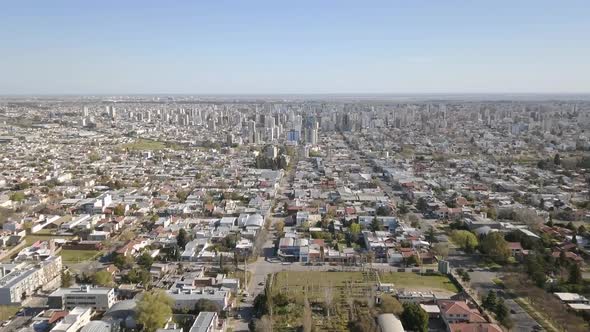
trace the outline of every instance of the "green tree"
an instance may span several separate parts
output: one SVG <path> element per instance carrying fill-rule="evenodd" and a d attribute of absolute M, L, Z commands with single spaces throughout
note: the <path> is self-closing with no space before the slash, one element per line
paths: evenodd
<path fill-rule="evenodd" d="M 127 256 L 120 254 L 114 254 L 113 263 L 117 268 L 122 269 L 130 268 L 133 265 L 134 261 L 132 257 L 131 256 Z"/>
<path fill-rule="evenodd" d="M 188 235 L 185 229 L 180 229 L 178 234 L 177 237 L 177 244 L 179 248 L 184 249 L 186 245 L 189 241 Z"/>
<path fill-rule="evenodd" d="M 560 156 L 559 153 L 556 153 L 554 157 L 554 164 L 558 166 L 561 164 Z"/>
<path fill-rule="evenodd" d="M 72 286 L 74 281 L 73 278 L 73 277 L 69 271 L 65 270 L 66 271 L 62 271 L 61 276 L 61 285 L 62 287 L 67 288 Z"/>
<path fill-rule="evenodd" d="M 425 238 L 429 243 L 433 243 L 436 242 L 436 237 L 434 231 L 434 227 L 430 227 L 426 233 Z"/>
<path fill-rule="evenodd" d="M 426 212 L 428 208 L 428 203 L 424 197 L 420 197 L 417 202 L 416 205 L 416 209 L 417 209 L 421 212 Z"/>
<path fill-rule="evenodd" d="M 395 316 L 400 316 L 404 310 L 402 304 L 395 298 L 391 296 L 385 295 L 381 298 L 381 302 L 379 306 L 381 313 L 391 313 L 397 315 Z"/>
<path fill-rule="evenodd" d="M 436 243 L 432 248 L 432 252 L 437 256 L 439 256 L 445 259 L 448 257 L 449 253 L 449 248 L 448 244 L 444 243 Z"/>
<path fill-rule="evenodd" d="M 390 215 L 390 211 L 388 207 L 384 206 L 379 206 L 376 211 L 376 214 L 379 216 L 388 216 Z"/>
<path fill-rule="evenodd" d="M 398 213 L 402 215 L 407 214 L 409 211 L 409 209 L 406 204 L 402 202 L 398 207 Z"/>
<path fill-rule="evenodd" d="M 278 233 L 282 233 L 284 229 L 285 223 L 283 220 L 280 220 L 275 223 L 275 229 Z"/>
<path fill-rule="evenodd" d="M 122 204 L 118 204 L 114 209 L 113 213 L 117 216 L 124 216 L 125 214 L 125 208 Z"/>
<path fill-rule="evenodd" d="M 573 284 L 581 284 L 583 280 L 581 270 L 579 265 L 574 263 L 572 265 L 571 263 L 569 270 L 568 283 Z"/>
<path fill-rule="evenodd" d="M 180 202 L 185 202 L 189 194 L 187 191 L 178 191 L 176 195 L 176 196 Z"/>
<path fill-rule="evenodd" d="M 485 298 L 484 299 L 482 304 L 484 308 L 490 311 L 494 312 L 496 307 L 497 301 L 496 293 L 493 291 L 489 291 Z"/>
<path fill-rule="evenodd" d="M 150 269 L 154 261 L 154 260 L 148 252 L 143 252 L 139 257 L 137 262 L 138 264 L 139 265 L 146 269 Z"/>
<path fill-rule="evenodd" d="M 94 284 L 97 285 L 105 287 L 109 287 L 113 285 L 114 284 L 112 276 L 108 271 L 104 270 L 100 271 L 99 271 L 94 274 L 92 279 Z"/>
<path fill-rule="evenodd" d="M 207 299 L 200 299 L 196 302 L 195 307 L 195 314 L 197 314 L 201 312 L 215 312 L 220 313 L 221 309 L 217 303 L 211 300 Z"/>
<path fill-rule="evenodd" d="M 495 312 L 497 319 L 501 322 L 507 319 L 509 315 L 509 312 L 507 307 L 502 297 L 501 297 L 497 300 L 495 308 Z"/>
<path fill-rule="evenodd" d="M 18 191 L 13 193 L 9 196 L 9 199 L 14 202 L 20 202 L 24 200 L 25 198 L 25 196 L 23 192 Z"/>
<path fill-rule="evenodd" d="M 511 255 L 511 252 L 508 246 L 508 242 L 504 238 L 503 234 L 499 232 L 494 232 L 489 234 L 482 240 L 481 245 L 481 250 L 491 258 L 498 263 L 502 263 L 506 262 Z"/>
<path fill-rule="evenodd" d="M 378 217 L 374 217 L 371 223 L 370 228 L 373 231 L 379 231 L 383 229 L 383 224 L 376 218 Z"/>
<path fill-rule="evenodd" d="M 352 223 L 349 228 L 351 234 L 355 234 L 356 235 L 360 234 L 361 230 L 361 228 L 360 224 L 356 223 Z"/>
<path fill-rule="evenodd" d="M 469 253 L 473 252 L 478 245 L 478 241 L 476 235 L 468 231 L 464 230 L 454 230 L 451 234 L 451 240 L 456 244 Z"/>
<path fill-rule="evenodd" d="M 428 332 L 428 322 L 429 318 L 427 313 L 416 303 L 404 303 L 403 308 L 404 310 L 400 318 L 402 322 L 405 329 L 421 332 Z"/>
<path fill-rule="evenodd" d="M 172 315 L 172 311 L 171 307 L 173 303 L 172 299 L 162 290 L 156 290 L 145 292 L 137 304 L 137 320 L 139 324 L 143 326 L 144 331 L 153 332 L 157 329 L 163 327 L 165 323 L 169 320 Z"/>

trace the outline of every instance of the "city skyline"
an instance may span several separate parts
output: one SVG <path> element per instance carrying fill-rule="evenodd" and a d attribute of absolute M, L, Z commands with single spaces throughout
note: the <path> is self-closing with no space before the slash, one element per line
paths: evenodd
<path fill-rule="evenodd" d="M 352 2 L 307 2 L 292 4 L 265 2 L 198 4 L 179 2 L 164 5 L 142 2 L 83 4 L 60 1 L 28 8 L 20 4 L 4 4 L 0 37 L 4 40 L 3 61 L 0 65 L 0 95 L 100 95 L 149 94 L 227 95 L 408 94 L 586 94 L 590 85 L 590 65 L 587 60 L 590 50 L 585 42 L 590 26 L 587 20 L 589 5 L 584 2 L 568 2 L 568 6 L 546 1 L 484 4 L 467 2 L 406 4 L 375 1 L 363 5 Z"/>

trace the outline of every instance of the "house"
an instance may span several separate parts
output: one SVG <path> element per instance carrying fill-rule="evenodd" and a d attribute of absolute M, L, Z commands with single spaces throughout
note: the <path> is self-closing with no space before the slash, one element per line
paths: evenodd
<path fill-rule="evenodd" d="M 440 308 L 442 318 L 445 323 L 448 326 L 455 323 L 485 323 L 487 322 L 477 309 L 472 308 L 468 306 L 467 302 L 463 301 L 447 300 L 441 300 L 437 303 Z"/>
<path fill-rule="evenodd" d="M 508 246 L 511 251 L 511 256 L 514 257 L 519 257 L 523 254 L 523 250 L 522 246 L 520 242 L 508 242 Z"/>

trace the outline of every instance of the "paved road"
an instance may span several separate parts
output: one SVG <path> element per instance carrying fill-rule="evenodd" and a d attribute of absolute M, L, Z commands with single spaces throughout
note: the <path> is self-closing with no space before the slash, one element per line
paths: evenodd
<path fill-rule="evenodd" d="M 493 280 L 500 277 L 500 273 L 492 271 L 486 268 L 478 268 L 477 263 L 481 261 L 478 255 L 467 255 L 459 251 L 453 250 L 451 254 L 448 258 L 453 268 L 472 269 L 472 272 L 468 272 L 470 277 L 470 287 L 482 296 L 491 290 L 496 291 L 502 291 L 502 288 L 496 285 Z M 512 299 L 506 296 L 503 296 L 506 304 L 509 309 L 514 324 L 513 331 L 535 331 L 533 328 L 540 325 L 517 303 Z"/>

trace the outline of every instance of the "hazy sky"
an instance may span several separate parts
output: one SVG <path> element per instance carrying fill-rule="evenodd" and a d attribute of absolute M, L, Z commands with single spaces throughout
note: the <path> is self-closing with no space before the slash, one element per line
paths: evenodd
<path fill-rule="evenodd" d="M 197 94 L 230 93 L 336 93 L 553 92 L 590 93 L 590 1 L 448 1 L 321 1 L 258 1 L 254 0 L 228 1 L 72 1 L 40 0 L 36 1 L 4 1 L 0 6 L 0 94 L 185 93 Z"/>

